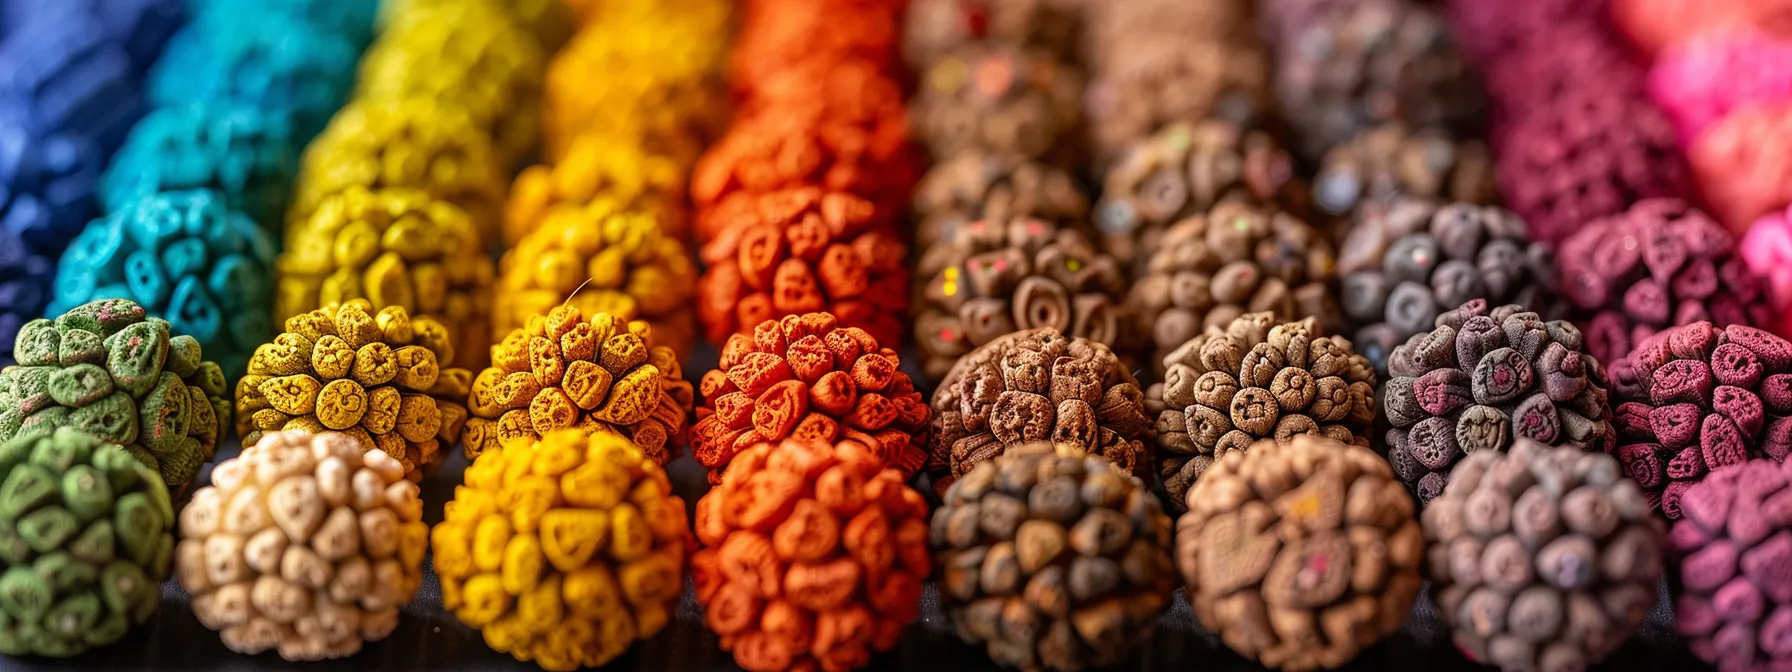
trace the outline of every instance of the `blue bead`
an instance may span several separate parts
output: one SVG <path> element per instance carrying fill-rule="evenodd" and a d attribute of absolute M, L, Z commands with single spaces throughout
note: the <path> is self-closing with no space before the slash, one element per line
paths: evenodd
<path fill-rule="evenodd" d="M 0 367 L 14 363 L 13 350 L 18 330 L 25 323 L 40 316 L 51 297 L 52 267 L 49 259 L 35 252 L 16 236 L 0 228 Z M 10 212 L 4 198 L 0 196 L 0 213 Z"/>
<path fill-rule="evenodd" d="M 47 20 L 95 20 L 110 41 L 121 45 L 130 57 L 134 71 L 141 75 L 160 53 L 165 43 L 186 19 L 186 10 L 181 0 L 0 0 L 0 35 L 7 35 L 34 21 Z M 56 18 L 64 14 L 78 14 L 69 18 Z"/>
<path fill-rule="evenodd" d="M 189 26 L 172 39 L 164 55 L 151 72 L 148 87 L 150 101 L 159 107 L 206 101 L 230 101 L 258 108 L 268 115 L 285 115 L 295 148 L 310 140 L 347 99 L 353 87 L 358 50 L 343 37 L 300 24 L 258 29 L 254 23 L 228 31 L 209 31 L 200 25 Z"/>
<path fill-rule="evenodd" d="M 34 137 L 64 134 L 92 139 L 104 152 L 114 150 L 145 109 L 140 84 L 129 55 L 121 45 L 110 40 L 104 26 L 96 18 L 77 11 L 37 16 L 0 46 L 0 118 Z"/>
<path fill-rule="evenodd" d="M 133 130 L 107 170 L 100 188 L 101 202 L 108 211 L 147 194 L 208 188 L 222 193 L 230 208 L 240 210 L 272 231 L 279 226 L 297 164 L 297 152 L 284 117 L 238 103 L 221 101 L 160 108 L 148 114 Z"/>

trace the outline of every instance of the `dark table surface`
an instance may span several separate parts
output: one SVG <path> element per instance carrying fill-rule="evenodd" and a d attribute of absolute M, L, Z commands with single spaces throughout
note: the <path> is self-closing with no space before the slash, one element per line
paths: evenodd
<path fill-rule="evenodd" d="M 0 672 L 79 670 L 158 670 L 243 672 L 281 669 L 314 671 L 511 670 L 522 672 L 540 669 L 487 648 L 479 632 L 463 625 L 441 607 L 439 584 L 430 560 L 426 558 L 424 581 L 416 599 L 405 608 L 396 631 L 388 639 L 368 645 L 356 656 L 330 661 L 290 664 L 271 652 L 249 657 L 225 649 L 216 633 L 201 625 L 190 609 L 187 593 L 172 579 L 163 585 L 164 601 L 157 617 L 112 646 L 66 660 L 0 657 Z M 653 639 L 636 644 L 628 653 L 601 669 L 625 672 L 705 672 L 740 670 L 707 630 L 688 583 L 675 620 Z M 1157 631 L 1125 669 L 1221 672 L 1264 670 L 1232 653 L 1199 625 L 1180 590 L 1170 611 L 1161 617 Z M 1343 670 L 1415 671 L 1492 669 L 1470 663 L 1453 648 L 1431 602 L 1422 597 L 1400 632 L 1370 649 Z M 953 633 L 932 586 L 927 588 L 920 620 L 911 626 L 897 650 L 876 656 L 870 670 L 999 670 L 979 648 L 962 643 Z M 1663 599 L 1637 634 L 1595 670 L 1604 671 L 1709 670 L 1673 638 L 1664 589 Z M 444 506 L 461 480 L 467 462 L 458 449 L 421 486 L 427 524 L 441 522 Z M 703 468 L 685 454 L 668 467 L 676 492 L 691 510 L 708 487 Z M 694 382 L 716 363 L 716 351 L 704 346 L 690 358 L 684 374 Z M 219 462 L 240 453 L 233 439 L 216 456 Z M 201 484 L 209 482 L 209 466 L 201 475 Z M 910 365 L 910 376 L 923 380 Z"/>

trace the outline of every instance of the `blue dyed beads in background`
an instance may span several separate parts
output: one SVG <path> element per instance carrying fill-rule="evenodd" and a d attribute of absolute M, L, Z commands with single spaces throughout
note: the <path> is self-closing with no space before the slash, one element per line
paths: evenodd
<path fill-rule="evenodd" d="M 212 102 L 156 109 L 138 123 L 104 175 L 100 193 L 101 203 L 109 213 L 134 199 L 161 192 L 211 188 L 221 194 L 229 208 L 240 210 L 272 232 L 278 230 L 297 163 L 297 149 L 292 140 L 285 115 L 249 105 L 227 102 Z"/>
<path fill-rule="evenodd" d="M 274 237 L 241 212 L 227 208 L 223 197 L 209 189 L 155 194 L 125 203 L 111 214 L 90 224 L 59 259 L 49 314 L 58 314 L 95 299 L 122 298 L 142 304 L 151 314 L 168 320 L 177 332 L 194 336 L 210 359 L 218 362 L 230 376 L 240 375 L 255 347 L 273 335 L 272 307 L 273 265 L 277 250 Z"/>
<path fill-rule="evenodd" d="M 348 38 L 302 22 L 282 25 L 263 24 L 265 17 L 228 31 L 208 30 L 202 25 L 192 25 L 172 38 L 165 55 L 149 75 L 149 98 L 155 106 L 175 106 L 191 102 L 226 100 L 258 107 L 270 115 L 279 109 L 288 113 L 296 147 L 317 133 L 352 92 L 359 51 Z"/>

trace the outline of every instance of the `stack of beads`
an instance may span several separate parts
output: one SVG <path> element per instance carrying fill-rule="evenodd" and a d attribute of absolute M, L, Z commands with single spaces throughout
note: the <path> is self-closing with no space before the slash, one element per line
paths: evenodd
<path fill-rule="evenodd" d="M 893 347 L 901 344 L 908 289 L 905 247 L 896 216 L 906 207 L 918 167 L 907 142 L 907 120 L 901 83 L 897 78 L 898 17 L 903 3 L 889 0 L 753 0 L 746 2 L 728 76 L 737 104 L 733 124 L 697 163 L 689 190 L 697 212 L 696 235 L 707 270 L 699 284 L 697 309 L 709 339 L 718 344 L 734 333 L 749 333 L 761 322 L 787 315 L 831 311 L 845 327 L 862 327 L 880 343 Z"/>
<path fill-rule="evenodd" d="M 58 314 L 95 299 L 128 298 L 169 321 L 176 332 L 192 335 L 231 379 L 241 375 L 251 351 L 275 331 L 266 307 L 273 297 L 273 275 L 280 217 L 285 207 L 300 141 L 292 129 L 341 105 L 353 76 L 353 38 L 337 34 L 337 23 L 286 22 L 227 2 L 199 3 L 195 20 L 172 39 L 166 55 L 149 70 L 155 84 L 149 113 L 132 129 L 100 181 L 99 200 L 107 216 L 90 222 L 59 261 L 50 312 Z M 314 15 L 295 4 L 286 7 L 301 16 Z"/>
<path fill-rule="evenodd" d="M 12 364 L 15 335 L 25 323 L 40 316 L 50 299 L 52 265 L 94 211 L 93 198 L 104 161 L 118 147 L 126 131 L 143 112 L 141 76 L 169 30 L 182 14 L 178 0 L 155 2 L 93 2 L 39 3 L 12 1 L 0 3 L 7 35 L 0 49 L 0 365 Z"/>

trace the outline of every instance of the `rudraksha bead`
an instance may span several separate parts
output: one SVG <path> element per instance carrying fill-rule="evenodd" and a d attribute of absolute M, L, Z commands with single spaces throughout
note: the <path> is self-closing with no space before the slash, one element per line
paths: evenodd
<path fill-rule="evenodd" d="M 1493 178 L 1493 165 L 1481 140 L 1454 136 L 1436 128 L 1415 129 L 1396 122 L 1364 129 L 1349 140 L 1329 149 L 1321 159 L 1319 171 L 1313 182 L 1312 199 L 1320 212 L 1337 217 L 1349 216 L 1370 204 L 1400 196 L 1440 201 L 1487 205 L 1497 201 Z"/>
<path fill-rule="evenodd" d="M 1685 148 L 1694 179 L 1703 202 L 1720 222 L 1739 235 L 1757 218 L 1792 203 L 1792 161 L 1786 157 L 1792 146 L 1792 100 L 1776 104 L 1751 106 L 1715 123 Z"/>
<path fill-rule="evenodd" d="M 1792 582 L 1783 570 L 1792 560 L 1792 508 L 1786 507 L 1791 466 L 1766 460 L 1752 460 L 1740 465 L 1717 470 L 1687 490 L 1682 501 L 1683 519 L 1673 523 L 1666 542 L 1673 583 L 1678 589 L 1673 603 L 1675 629 L 1693 654 L 1723 672 L 1747 672 L 1784 666 L 1788 658 L 1787 635 L 1788 603 L 1792 603 Z"/>
<path fill-rule="evenodd" d="M 1679 200 L 1657 199 L 1637 203 L 1621 215 L 1584 224 L 1558 248 L 1559 290 L 1578 313 L 1575 320 L 1587 337 L 1587 351 L 1604 363 L 1623 359 L 1648 336 L 1669 327 L 1703 321 L 1722 325 L 1766 325 L 1768 288 L 1764 280 L 1752 273 L 1736 250 L 1732 236 L 1702 212 Z"/>
<path fill-rule="evenodd" d="M 172 39 L 151 73 L 147 84 L 149 103 L 162 108 L 200 102 L 234 102 L 288 116 L 294 143 L 303 142 L 320 131 L 353 90 L 359 47 L 349 36 L 302 21 L 286 21 L 267 15 L 243 27 L 243 11 L 213 10 L 222 17 L 215 30 L 200 24 L 190 25 Z M 257 11 L 275 11 L 268 6 L 298 2 L 258 4 Z M 348 6 L 360 3 L 304 3 Z M 235 2 L 215 2 L 222 7 Z M 265 22 L 275 27 L 255 27 Z"/>
<path fill-rule="evenodd" d="M 407 0 L 360 62 L 356 96 L 362 100 L 401 100 L 413 97 L 463 109 L 488 139 L 507 167 L 534 152 L 540 138 L 540 100 L 546 66 L 543 50 L 535 35 L 511 12 L 514 1 Z"/>
<path fill-rule="evenodd" d="M 504 214 L 504 244 L 513 246 L 542 226 L 549 214 L 562 207 L 582 207 L 599 201 L 619 212 L 639 212 L 653 216 L 660 232 L 682 240 L 691 230 L 684 202 L 686 197 L 685 171 L 689 165 L 671 151 L 652 146 L 650 139 L 591 130 L 580 135 L 554 165 L 537 164 L 523 170 L 513 182 Z"/>
<path fill-rule="evenodd" d="M 918 220 L 914 232 L 916 245 L 925 249 L 941 239 L 957 236 L 954 229 L 986 220 L 1003 221 L 1019 217 L 1035 218 L 1063 227 L 1085 227 L 1088 220 L 1089 200 L 1074 177 L 1065 170 L 1010 154 L 1001 155 L 975 151 L 967 151 L 932 166 L 917 183 L 913 207 Z"/>
<path fill-rule="evenodd" d="M 1341 667 L 1378 640 L 1400 629 L 1420 589 L 1426 542 L 1411 499 L 1382 458 L 1366 447 L 1344 444 L 1319 436 L 1298 436 L 1286 443 L 1265 441 L 1222 458 L 1187 492 L 1188 511 L 1178 520 L 1176 558 L 1197 617 L 1234 652 L 1269 667 L 1294 672 Z"/>
<path fill-rule="evenodd" d="M 1394 350 L 1389 362 L 1390 378 L 1382 396 L 1382 407 L 1392 427 L 1387 434 L 1388 460 L 1424 506 L 1443 493 L 1450 480 L 1452 468 L 1468 454 L 1504 451 L 1523 441 L 1606 453 L 1614 446 L 1608 380 L 1601 362 L 1583 352 L 1584 338 L 1574 326 L 1562 320 L 1548 321 L 1518 304 L 1491 308 L 1484 299 L 1476 299 L 1436 317 L 1434 330 L 1417 334 Z"/>
<path fill-rule="evenodd" d="M 0 228 L 9 236 L 19 239 L 32 252 L 53 256 L 59 254 L 97 213 L 94 201 L 108 157 L 90 137 L 72 133 L 33 134 L 20 125 L 0 119 L 0 193 Z M 41 302 L 33 312 L 32 318 L 41 316 Z M 0 106 L 6 105 L 4 96 L 0 96 Z"/>
<path fill-rule="evenodd" d="M 1298 322 L 1282 322 L 1274 314 L 1261 312 L 1243 315 L 1222 326 L 1211 326 L 1175 349 L 1162 360 L 1166 370 L 1161 383 L 1152 385 L 1145 394 L 1146 410 L 1155 426 L 1160 474 L 1173 504 L 1180 510 L 1186 492 L 1229 453 L 1248 449 L 1266 439 L 1285 444 L 1305 434 L 1320 435 L 1341 443 L 1366 446 L 1375 411 L 1375 372 L 1367 360 L 1354 351 L 1349 340 L 1327 334 L 1311 317 Z"/>
<path fill-rule="evenodd" d="M 684 380 L 677 353 L 657 342 L 652 326 L 599 311 L 588 316 L 570 304 L 533 316 L 492 348 L 493 366 L 480 372 L 472 385 L 468 403 L 472 416 L 462 437 L 469 459 L 503 446 L 525 445 L 561 428 L 619 434 L 631 440 L 654 462 L 665 465 L 684 429 L 694 401 L 692 384 Z"/>
<path fill-rule="evenodd" d="M 912 110 L 917 138 L 926 145 L 935 159 L 942 160 L 968 150 L 1020 155 L 1062 166 L 1076 165 L 1079 145 L 1083 77 L 1080 71 L 1042 51 L 980 41 L 956 48 L 925 68 Z"/>
<path fill-rule="evenodd" d="M 1605 11 L 1612 3 L 1607 0 L 1527 0 L 1499 3 L 1487 3 L 1480 0 L 1444 0 L 1455 38 L 1460 43 L 1462 51 L 1482 66 L 1491 66 L 1534 47 L 1552 44 L 1539 36 L 1548 34 L 1551 28 L 1565 25 L 1582 26 L 1598 25 L 1605 20 Z"/>
<path fill-rule="evenodd" d="M 1766 284 L 1771 308 L 1764 321 L 1754 325 L 1769 330 L 1782 337 L 1792 336 L 1792 297 L 1792 207 L 1763 218 L 1752 224 L 1736 249 L 1753 273 L 1761 277 Z M 4 335 L 4 329 L 0 329 L 0 338 Z"/>
<path fill-rule="evenodd" d="M 200 344 L 192 336 L 173 334 L 168 322 L 148 316 L 143 306 L 124 299 L 106 299 L 84 304 L 51 319 L 32 320 L 20 330 L 13 349 L 19 365 L 0 370 L 0 442 L 29 436 L 48 436 L 59 427 L 68 427 L 123 447 L 144 464 L 157 471 L 171 491 L 182 492 L 213 454 L 231 419 L 225 375 L 216 363 L 202 360 Z"/>
<path fill-rule="evenodd" d="M 352 656 L 367 642 L 381 641 L 397 628 L 400 609 L 409 603 L 421 585 L 428 537 L 418 485 L 405 480 L 406 468 L 398 460 L 345 434 L 295 431 L 266 433 L 235 458 L 220 463 L 211 471 L 211 485 L 198 490 L 180 513 L 181 540 L 173 553 L 180 583 L 192 596 L 193 611 L 204 626 L 219 631 L 226 648 L 247 655 L 273 650 L 286 660 L 319 660 Z"/>
<path fill-rule="evenodd" d="M 383 451 L 401 463 L 406 477 L 415 482 L 432 472 L 461 433 L 469 413 L 463 403 L 468 397 L 473 375 L 464 368 L 448 368 L 454 356 L 447 327 L 430 317 L 413 318 L 401 307 L 393 306 L 376 311 L 363 299 L 332 304 L 286 319 L 285 331 L 259 347 L 248 363 L 247 374 L 236 382 L 236 429 L 246 445 L 255 443 L 266 433 L 290 430 L 344 432 L 366 449 Z"/>
<path fill-rule="evenodd" d="M 1075 338 L 1084 338 L 1115 349 L 1128 321 L 1122 311 L 1127 275 L 1115 259 L 1101 252 L 1081 233 L 1027 217 L 1003 221 L 987 221 L 955 228 L 952 234 L 929 247 L 918 264 L 920 301 L 913 330 L 923 358 L 922 369 L 930 379 L 939 380 L 966 353 L 1008 333 L 1048 327 Z"/>
<path fill-rule="evenodd" d="M 273 297 L 276 239 L 243 213 L 226 207 L 222 196 L 210 190 L 153 193 L 118 205 L 109 216 L 93 221 L 64 253 L 58 264 L 51 314 L 59 314 L 96 299 L 129 299 L 169 321 L 174 331 L 194 337 L 209 357 L 218 362 L 228 377 L 240 376 L 252 351 L 274 333 L 274 324 L 267 308 Z"/>
<path fill-rule="evenodd" d="M 727 469 L 720 482 L 696 504 L 695 530 L 702 547 L 690 560 L 696 599 L 705 610 L 704 623 L 743 669 L 764 671 L 807 670 L 842 672 L 867 666 L 873 653 L 893 650 L 906 627 L 919 616 L 923 585 L 933 567 L 928 552 L 927 504 L 922 495 L 904 483 L 905 475 L 852 439 L 835 445 L 821 439 L 787 439 L 780 443 L 762 442 L 743 451 Z"/>
<path fill-rule="evenodd" d="M 720 483 L 727 465 L 752 444 L 788 439 L 859 444 L 869 451 L 877 463 L 911 475 L 923 465 L 931 412 L 902 367 L 897 351 L 882 346 L 862 329 L 841 326 L 832 314 L 813 313 L 762 322 L 750 333 L 730 336 L 722 350 L 718 368 L 705 373 L 700 383 L 702 401 L 690 441 L 695 459 L 709 470 L 710 483 Z"/>
<path fill-rule="evenodd" d="M 1155 366 L 1169 353 L 1210 327 L 1223 327 L 1246 313 L 1268 311 L 1280 322 L 1310 316 L 1326 331 L 1337 331 L 1344 322 L 1331 288 L 1335 281 L 1335 254 L 1332 246 L 1319 231 L 1292 216 L 1234 201 L 1218 203 L 1208 214 L 1189 217 L 1164 230 L 1160 239 L 1146 240 L 1140 249 L 1152 251 L 1128 299 L 1128 310 L 1135 321 L 1132 329 L 1152 345 L 1145 351 Z"/>
<path fill-rule="evenodd" d="M 1785 0 L 1611 0 L 1607 2 L 1582 3 L 1570 1 L 1569 5 L 1590 5 L 1597 10 L 1610 4 L 1610 18 L 1615 28 L 1622 33 L 1646 56 L 1657 56 L 1666 49 L 1702 36 L 1743 31 L 1769 31 L 1780 36 L 1787 36 L 1786 18 L 1792 17 L 1792 3 Z"/>
<path fill-rule="evenodd" d="M 686 557 L 693 545 L 684 501 L 676 495 L 660 464 L 623 436 L 562 429 L 533 441 L 494 448 L 467 467 L 465 481 L 445 508 L 445 520 L 430 532 L 436 574 L 441 575 L 443 606 L 465 625 L 482 630 L 485 642 L 494 649 L 554 672 L 601 666 L 623 654 L 636 641 L 654 637 L 671 621 L 682 592 Z"/>
<path fill-rule="evenodd" d="M 728 210 L 741 201 L 771 198 L 778 192 L 813 188 L 848 194 L 874 204 L 880 212 L 899 213 L 909 201 L 919 170 L 908 149 L 906 131 L 901 123 L 872 127 L 829 121 L 815 127 L 775 114 L 762 114 L 738 121 L 697 161 L 690 178 L 690 199 L 700 211 Z M 713 229 L 699 225 L 698 239 L 705 242 L 720 234 Z"/>
<path fill-rule="evenodd" d="M 1533 240 L 1546 244 L 1559 244 L 1589 221 L 1623 212 L 1628 207 L 1643 200 L 1684 197 L 1688 182 L 1686 164 L 1678 150 L 1671 123 L 1640 93 L 1590 85 L 1543 102 L 1517 119 L 1495 139 L 1496 178 L 1507 205 L 1526 222 Z"/>
<path fill-rule="evenodd" d="M 1557 274 L 1552 254 L 1545 247 L 1529 242 L 1523 223 L 1513 213 L 1496 207 L 1456 203 L 1441 205 L 1423 199 L 1396 197 L 1362 204 L 1342 245 L 1338 262 L 1340 304 L 1360 350 L 1382 374 L 1387 371 L 1387 360 L 1393 349 L 1415 335 L 1432 329 L 1438 316 L 1479 298 L 1491 305 L 1517 304 L 1551 319 L 1560 317 L 1564 307 L 1555 297 Z"/>
<path fill-rule="evenodd" d="M 1703 39 L 1675 47 L 1662 54 L 1647 76 L 1649 97 L 1676 123 L 1682 145 L 1688 145 L 1713 123 L 1753 105 L 1774 105 L 1792 98 L 1792 42 L 1750 32 Z"/>
<path fill-rule="evenodd" d="M 1012 446 L 1041 441 L 1070 444 L 1117 464 L 1125 472 L 1137 475 L 1149 474 L 1152 421 L 1146 414 L 1145 399 L 1139 383 L 1107 345 L 1044 328 L 1001 336 L 962 356 L 940 382 L 933 401 L 933 427 L 928 468 L 935 476 L 936 488 L 942 491 L 981 463 L 1005 453 Z"/>
<path fill-rule="evenodd" d="M 1239 199 L 1250 204 L 1304 212 L 1306 185 L 1297 177 L 1291 156 L 1267 133 L 1227 121 L 1212 119 L 1196 124 L 1176 123 L 1126 147 L 1116 162 L 1107 169 L 1102 199 L 1094 211 L 1094 222 L 1104 247 L 1129 265 L 1150 258 L 1165 230 L 1186 218 L 1205 213 L 1224 200 Z"/>
<path fill-rule="evenodd" d="M 161 602 L 160 584 L 169 574 L 173 545 L 174 513 L 167 488 L 157 473 L 108 440 L 65 427 L 53 431 L 0 442 L 0 474 L 5 474 L 0 533 L 0 607 L 8 622 L 0 638 L 0 652 L 15 656 L 69 657 L 116 642 L 158 613 Z"/>
<path fill-rule="evenodd" d="M 21 130 L 26 137 L 39 138 L 62 135 L 93 141 L 103 153 L 113 152 L 122 143 L 131 126 L 147 111 L 143 100 L 140 77 L 125 46 L 113 40 L 101 17 L 85 11 L 41 13 L 5 39 L 0 53 L 0 124 Z"/>
<path fill-rule="evenodd" d="M 54 259 L 38 252 L 10 228 L 16 224 L 31 225 L 31 221 L 45 221 L 49 215 L 38 201 L 4 193 L 0 190 L 0 249 L 0 369 L 14 364 L 13 347 L 20 329 L 28 322 L 43 314 L 44 308 L 51 300 L 54 275 Z"/>
<path fill-rule="evenodd" d="M 504 254 L 493 299 L 494 340 L 525 324 L 532 315 L 545 315 L 557 305 L 571 305 L 585 314 L 608 313 L 625 321 L 642 320 L 652 326 L 656 339 L 680 357 L 688 355 L 696 335 L 694 313 L 690 305 L 698 277 L 683 242 L 664 232 L 659 219 L 651 214 L 612 211 L 607 202 L 580 206 L 569 204 L 555 205 L 544 215 L 542 226 Z"/>
<path fill-rule="evenodd" d="M 1471 660 L 1510 671 L 1531 670 L 1580 672 L 1601 661 L 1635 631 L 1654 606 L 1662 573 L 1665 529 L 1640 490 L 1611 456 L 1519 439 L 1508 452 L 1484 451 L 1468 455 L 1453 472 L 1450 485 L 1420 515 L 1429 547 L 1426 572 L 1444 622 L 1450 626 L 1453 644 Z"/>
<path fill-rule="evenodd" d="M 288 221 L 296 221 L 309 216 L 328 198 L 356 187 L 374 190 L 415 189 L 460 208 L 470 219 L 480 240 L 494 245 L 499 240 L 506 182 L 498 158 L 486 134 L 459 108 L 438 106 L 426 98 L 409 98 L 395 101 L 356 101 L 341 109 L 303 153 Z"/>
<path fill-rule="evenodd" d="M 1281 102 L 1301 140 L 1296 147 L 1303 156 L 1313 160 L 1367 128 L 1397 120 L 1418 127 L 1438 127 L 1458 137 L 1469 137 L 1481 129 L 1486 100 L 1478 82 L 1457 48 L 1439 10 L 1419 0 L 1346 0 L 1316 3 L 1302 16 L 1269 16 L 1269 22 L 1280 35 L 1275 85 Z"/>
<path fill-rule="evenodd" d="M 1792 445 L 1792 373 L 1792 343 L 1757 328 L 1738 325 L 1719 327 L 1703 321 L 1663 331 L 1640 344 L 1627 360 L 1613 364 L 1610 374 L 1615 395 L 1612 424 L 1617 434 L 1615 454 L 1651 500 L 1670 519 L 1682 518 L 1681 500 L 1687 488 L 1717 469 L 1764 457 L 1784 462 Z"/>
<path fill-rule="evenodd" d="M 118 211 L 134 200 L 166 192 L 201 189 L 214 190 L 227 207 L 241 212 L 270 231 L 279 231 L 297 161 L 297 153 L 284 115 L 267 113 L 259 108 L 230 102 L 212 102 L 155 109 L 137 124 L 105 173 L 99 194 L 107 212 Z"/>
<path fill-rule="evenodd" d="M 572 21 L 571 2 L 560 0 L 509 0 L 502 2 L 481 0 L 477 3 L 504 10 L 510 20 L 527 30 L 545 53 L 552 53 L 560 49 L 576 31 L 577 25 Z M 462 9 L 458 5 L 471 4 L 461 0 L 394 0 L 380 3 L 380 19 L 383 28 L 382 37 L 388 34 L 392 26 L 407 20 L 409 12 L 430 11 L 446 8 L 452 10 Z"/>
<path fill-rule="evenodd" d="M 901 29 L 899 4 L 882 0 L 772 0 L 744 3 L 738 19 L 738 27 L 727 65 L 727 81 L 739 93 L 750 93 L 758 84 L 809 62 L 838 62 L 855 58 L 866 59 L 879 71 L 892 72 L 896 69 Z"/>
<path fill-rule="evenodd" d="M 254 3 L 255 12 L 245 12 L 240 0 L 188 0 L 193 25 L 200 32 L 211 34 L 226 34 L 232 32 L 259 32 L 241 30 L 245 19 L 274 22 L 281 27 L 301 26 L 319 29 L 348 39 L 356 52 L 372 40 L 380 3 L 338 2 L 319 2 L 315 0 L 264 0 Z"/>
<path fill-rule="evenodd" d="M 421 191 L 405 189 L 370 190 L 354 187 L 321 201 L 309 216 L 288 226 L 285 250 L 278 259 L 279 277 L 275 303 L 276 318 L 284 320 L 324 305 L 358 299 L 368 300 L 375 311 L 397 306 L 419 317 L 433 317 L 452 331 L 452 345 L 461 358 L 441 362 L 464 367 L 482 366 L 486 359 L 486 346 L 491 343 L 490 310 L 493 267 L 480 245 L 478 233 L 462 209 Z"/>
<path fill-rule="evenodd" d="M 750 217 L 735 218 L 699 251 L 708 269 L 699 281 L 697 311 L 710 343 L 720 343 L 733 334 L 746 334 L 762 322 L 786 316 L 822 312 L 832 313 L 843 326 L 861 328 L 882 344 L 900 345 L 907 331 L 901 321 L 908 308 L 909 277 L 906 246 L 884 222 L 882 211 L 872 202 L 847 194 L 807 187 L 770 193 L 753 199 L 762 209 Z"/>
<path fill-rule="evenodd" d="M 908 63 L 917 69 L 936 63 L 957 48 L 970 43 L 985 42 L 1009 46 L 1036 48 L 1059 59 L 1069 60 L 1076 57 L 1085 17 L 1084 6 L 1089 0 L 912 0 L 907 8 L 902 36 L 903 53 Z"/>
<path fill-rule="evenodd" d="M 964 642 L 984 647 L 993 661 L 1019 669 L 1064 672 L 1117 666 L 1127 661 L 1152 636 L 1159 614 L 1170 605 L 1177 578 L 1170 554 L 1172 523 L 1149 488 L 1108 461 L 1070 444 L 1028 443 L 978 465 L 953 484 L 932 517 L 929 546 L 939 559 L 941 600 L 957 634 Z"/>

